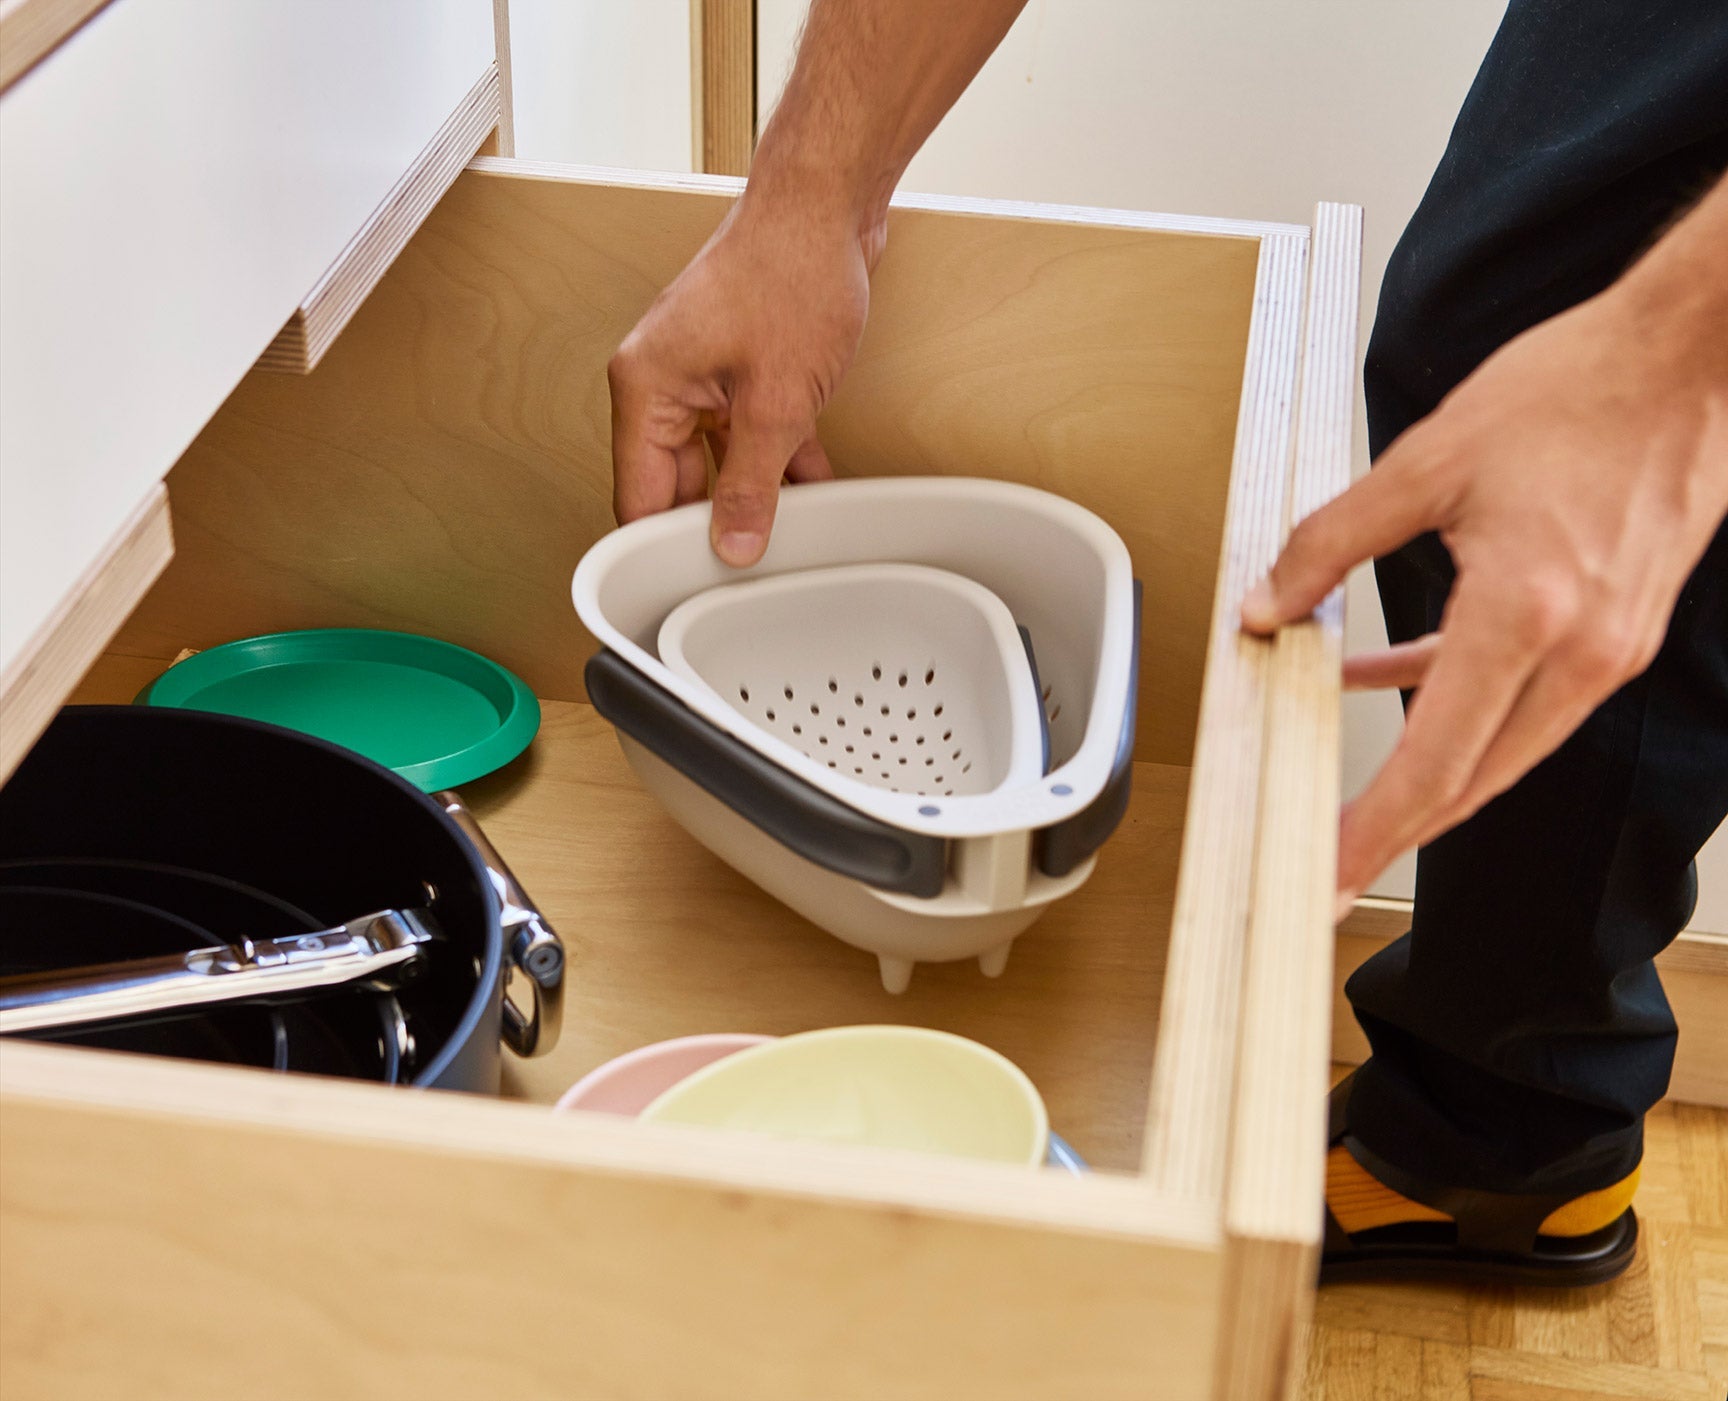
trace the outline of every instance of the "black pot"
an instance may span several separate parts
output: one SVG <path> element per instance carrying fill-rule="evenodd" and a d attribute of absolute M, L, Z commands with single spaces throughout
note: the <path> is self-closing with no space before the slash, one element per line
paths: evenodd
<path fill-rule="evenodd" d="M 0 971 L 17 972 L 170 951 L 146 947 L 153 938 L 188 948 L 211 939 L 182 938 L 176 924 L 225 941 L 333 926 L 377 909 L 431 907 L 444 937 L 426 956 L 424 973 L 393 996 L 399 1016 L 379 994 L 346 991 L 280 1008 L 232 1006 L 177 1018 L 48 1034 L 51 1039 L 388 1080 L 402 1075 L 404 1049 L 412 1084 L 493 1093 L 499 1087 L 501 1041 L 526 1055 L 545 1051 L 556 1039 L 563 969 L 562 949 L 453 793 L 429 797 L 390 771 L 346 749 L 276 726 L 208 713 L 141 707 L 72 707 L 62 711 L 0 793 Z M 526 1016 L 505 999 L 507 969 L 526 973 L 535 1009 Z M 85 906 L 45 903 L 44 885 L 77 891 Z M 248 928 L 220 927 L 242 916 Z"/>

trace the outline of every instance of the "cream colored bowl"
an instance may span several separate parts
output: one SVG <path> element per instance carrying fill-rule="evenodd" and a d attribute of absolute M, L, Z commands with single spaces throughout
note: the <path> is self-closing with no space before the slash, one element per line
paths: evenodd
<path fill-rule="evenodd" d="M 753 1131 L 780 1136 L 896 1148 L 1036 1166 L 1045 1162 L 1049 1131 L 1045 1107 L 1034 1085 L 1016 1065 L 986 1046 L 950 1033 L 895 1025 L 866 1025 L 826 1029 L 789 1036 L 735 1053 L 698 1071 L 660 1095 L 640 1115 L 644 1121 Z"/>

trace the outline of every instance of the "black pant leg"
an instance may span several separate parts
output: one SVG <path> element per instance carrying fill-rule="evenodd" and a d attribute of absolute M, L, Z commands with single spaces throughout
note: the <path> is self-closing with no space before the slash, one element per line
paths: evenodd
<path fill-rule="evenodd" d="M 1347 991 L 1375 1052 L 1359 1075 L 1349 1110 L 1353 1130 L 1388 1160 L 1446 1181 L 1498 1190 L 1587 1190 L 1618 1179 L 1639 1159 L 1643 1113 L 1666 1089 L 1676 1031 L 1651 960 L 1687 921 L 1696 894 L 1692 858 L 1728 810 L 1728 528 L 1723 529 L 1686 589 L 1657 662 L 1603 705 L 1563 747 L 1510 791 L 1419 854 L 1414 928 L 1354 975 Z M 1432 184 L 1389 266 L 1367 364 L 1371 443 L 1381 451 L 1506 339 L 1604 288 L 1728 163 L 1728 8 L 1685 0 L 1513 0 Z M 1402 641 L 1435 628 L 1452 581 L 1451 562 L 1439 540 L 1428 536 L 1376 565 L 1390 635 Z"/>

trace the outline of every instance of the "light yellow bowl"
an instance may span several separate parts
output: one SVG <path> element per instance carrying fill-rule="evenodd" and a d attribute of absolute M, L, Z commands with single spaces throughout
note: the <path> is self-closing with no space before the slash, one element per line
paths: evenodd
<path fill-rule="evenodd" d="M 894 1025 L 863 1025 L 828 1029 L 789 1036 L 739 1052 L 705 1067 L 661 1094 L 640 1115 L 646 1121 L 754 1131 L 781 1136 L 889 1147 L 1031 1165 L 1044 1162 L 1049 1126 L 1043 1101 L 1027 1076 L 1003 1056 L 976 1042 L 944 1032 Z"/>

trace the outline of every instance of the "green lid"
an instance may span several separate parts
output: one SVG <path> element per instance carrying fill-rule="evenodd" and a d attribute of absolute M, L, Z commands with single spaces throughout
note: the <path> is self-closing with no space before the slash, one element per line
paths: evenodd
<path fill-rule="evenodd" d="M 459 785 L 498 769 L 526 750 L 541 722 L 538 701 L 517 676 L 483 656 L 454 644 L 412 634 L 364 629 L 315 629 L 248 638 L 202 651 L 173 666 L 138 695 L 138 703 L 217 712 L 272 723 L 319 737 L 366 755 L 428 792 Z"/>

